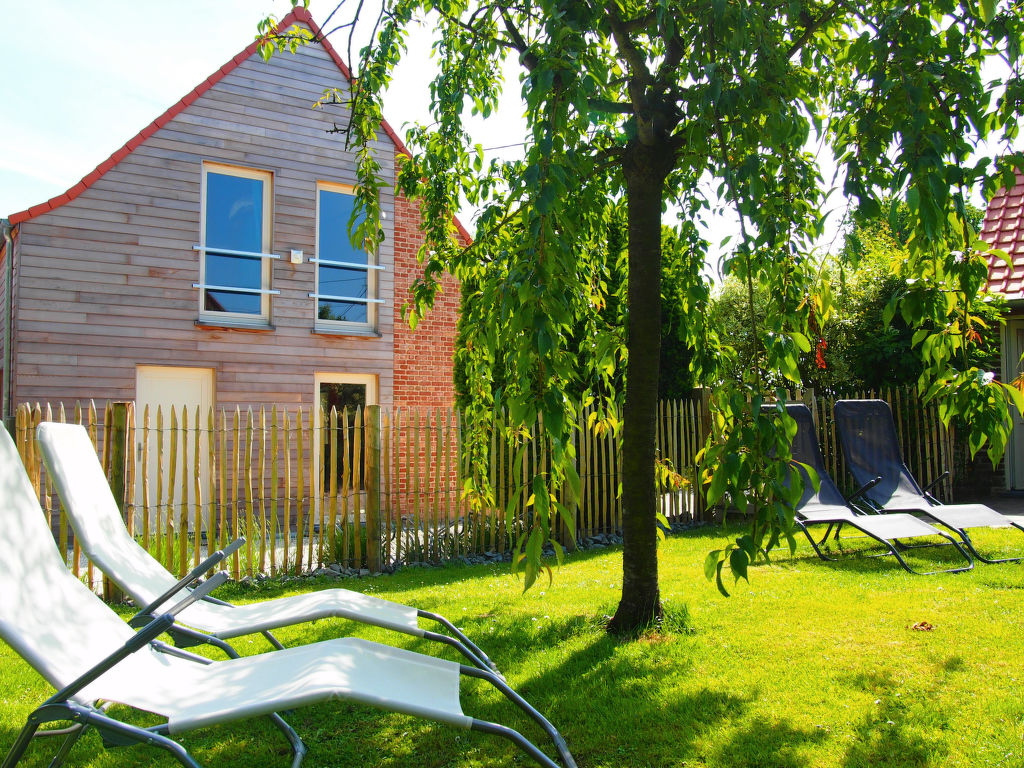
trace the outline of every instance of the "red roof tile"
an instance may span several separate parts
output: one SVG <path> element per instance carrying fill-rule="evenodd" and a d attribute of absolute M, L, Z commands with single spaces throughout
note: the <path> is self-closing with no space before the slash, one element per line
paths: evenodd
<path fill-rule="evenodd" d="M 34 218 L 74 199 L 87 189 L 127 155 L 182 111 L 189 106 L 220 80 L 257 51 L 259 40 L 254 41 L 157 118 L 65 193 L 58 195 L 43 203 L 13 214 L 8 218 L 12 225 Z M 296 6 L 279 22 L 278 29 L 285 30 L 295 23 L 300 22 L 306 24 L 341 71 L 346 80 L 351 80 L 351 71 L 313 19 L 308 10 L 301 6 Z M 385 119 L 380 127 L 393 142 L 398 152 L 410 156 L 410 151 Z M 454 223 L 460 235 L 469 243 L 473 240 L 456 217 Z"/>
<path fill-rule="evenodd" d="M 988 203 L 980 237 L 989 244 L 1008 253 L 1013 267 L 1012 271 L 1000 258 L 989 257 L 989 275 L 987 290 L 1004 295 L 1008 299 L 1024 299 L 1024 175 L 1017 173 L 1017 184 L 1009 189 L 1001 188 Z"/>

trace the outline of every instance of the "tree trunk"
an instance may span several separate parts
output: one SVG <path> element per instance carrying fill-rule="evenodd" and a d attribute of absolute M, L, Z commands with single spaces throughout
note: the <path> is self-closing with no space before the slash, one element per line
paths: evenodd
<path fill-rule="evenodd" d="M 667 146 L 645 146 L 634 140 L 627 148 L 623 169 L 627 190 L 628 236 L 628 306 L 626 390 L 623 425 L 622 470 L 623 583 L 621 601 L 607 629 L 616 634 L 633 633 L 660 619 L 662 613 L 658 580 L 655 469 L 655 443 L 661 337 L 661 217 L 664 180 L 670 166 L 671 153 Z"/>

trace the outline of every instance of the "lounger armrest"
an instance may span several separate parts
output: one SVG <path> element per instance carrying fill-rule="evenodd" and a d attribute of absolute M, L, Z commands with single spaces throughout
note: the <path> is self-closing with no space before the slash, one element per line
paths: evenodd
<path fill-rule="evenodd" d="M 221 571 L 203 582 L 190 592 L 188 596 L 173 606 L 167 613 L 169 615 L 173 617 L 189 606 L 198 601 L 203 599 L 207 594 L 220 586 L 228 580 L 228 573 Z"/>
<path fill-rule="evenodd" d="M 945 470 L 942 474 L 930 483 L 925 487 L 923 488 L 923 492 L 927 495 L 929 495 L 930 490 L 936 486 L 946 478 L 950 475 L 949 470 Z"/>
<path fill-rule="evenodd" d="M 66 701 L 128 656 L 145 647 L 174 624 L 174 617 L 168 614 L 164 614 L 155 618 L 139 631 L 125 642 L 123 646 L 110 654 L 67 686 L 61 689 L 48 700 L 46 704 L 60 703 Z"/>
<path fill-rule="evenodd" d="M 864 484 L 852 494 L 846 498 L 846 502 L 849 503 L 856 499 L 881 482 L 882 478 L 881 476 L 876 476 L 876 477 Z"/>
<path fill-rule="evenodd" d="M 232 542 L 222 550 L 215 552 L 174 585 L 156 599 L 136 613 L 128 622 L 133 626 L 140 626 L 140 619 L 144 620 L 153 616 L 157 608 L 209 570 L 221 562 L 240 548 L 246 542 L 243 536 Z M 207 590 L 204 595 L 210 591 Z"/>

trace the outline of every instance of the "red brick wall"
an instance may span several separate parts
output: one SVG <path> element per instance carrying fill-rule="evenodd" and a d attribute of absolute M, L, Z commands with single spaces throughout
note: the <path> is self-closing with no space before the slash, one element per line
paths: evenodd
<path fill-rule="evenodd" d="M 422 275 L 422 268 L 417 259 L 417 252 L 424 239 L 419 229 L 420 216 L 419 205 L 399 194 L 395 203 L 395 274 L 394 381 L 393 398 L 395 406 L 412 407 L 450 407 L 454 400 L 452 364 L 460 299 L 458 282 L 451 276 L 445 276 L 433 308 L 413 331 L 402 317 L 402 306 L 410 300 L 409 290 L 417 276 Z"/>

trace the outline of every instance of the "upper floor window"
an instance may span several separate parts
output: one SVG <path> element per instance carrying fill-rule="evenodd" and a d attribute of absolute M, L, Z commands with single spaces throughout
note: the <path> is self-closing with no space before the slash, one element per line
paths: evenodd
<path fill-rule="evenodd" d="M 317 187 L 317 243 L 316 257 L 312 260 L 316 266 L 315 292 L 309 295 L 316 300 L 316 314 L 315 327 L 319 330 L 331 330 L 374 331 L 377 326 L 377 305 L 384 302 L 377 298 L 378 288 L 377 272 L 383 268 L 376 264 L 375 254 L 353 245 L 349 233 L 349 224 L 355 204 L 355 190 L 347 185 L 320 183 Z"/>
<path fill-rule="evenodd" d="M 275 292 L 270 289 L 271 259 L 278 258 L 268 253 L 271 240 L 272 175 L 268 172 L 206 163 L 202 167 L 202 199 L 201 242 L 196 248 L 200 253 L 200 283 L 195 286 L 200 289 L 200 317 L 247 322 L 269 322 L 269 296 Z"/>

